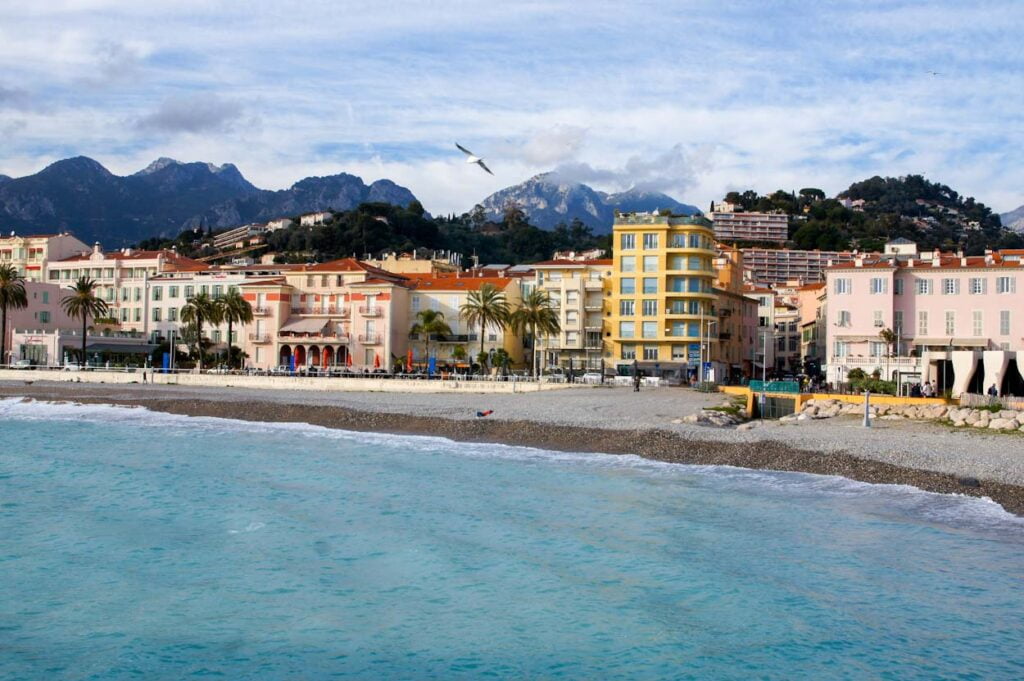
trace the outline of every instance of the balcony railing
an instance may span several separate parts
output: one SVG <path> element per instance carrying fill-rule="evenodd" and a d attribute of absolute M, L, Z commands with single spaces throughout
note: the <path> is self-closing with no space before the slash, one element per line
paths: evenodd
<path fill-rule="evenodd" d="M 257 344 L 266 344 L 271 342 L 270 336 L 266 334 L 249 334 L 248 338 L 250 342 Z"/>
<path fill-rule="evenodd" d="M 383 313 L 383 307 L 379 306 L 359 306 L 359 314 L 365 317 L 381 317 Z"/>
<path fill-rule="evenodd" d="M 256 307 L 252 307 L 252 312 L 254 316 L 260 316 L 258 317 L 269 316 L 270 312 L 269 308 L 263 307 Z"/>
<path fill-rule="evenodd" d="M 366 345 L 371 345 L 380 344 L 382 341 L 381 336 L 377 334 L 362 334 L 358 336 L 359 343 Z"/>
<path fill-rule="evenodd" d="M 589 280 L 585 280 L 584 285 L 585 290 L 601 290 L 603 287 L 603 282 L 599 280 L 591 280 L 587 279 Z"/>

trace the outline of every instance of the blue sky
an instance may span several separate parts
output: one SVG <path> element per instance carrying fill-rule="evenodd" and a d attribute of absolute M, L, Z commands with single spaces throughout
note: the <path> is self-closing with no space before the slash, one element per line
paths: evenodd
<path fill-rule="evenodd" d="M 733 189 L 775 190 L 817 186 L 832 194 L 867 176 L 922 173 L 1005 212 L 1024 202 L 1024 1 L 822 1 L 528 2 L 285 2 L 54 0 L 37 3 L 0 0 L 0 173 L 23 176 L 67 155 L 88 154 L 119 174 L 134 172 L 159 156 L 236 164 L 258 186 L 281 189 L 306 176 L 350 171 L 369 181 L 385 176 L 411 188 L 431 212 L 462 212 L 494 190 L 550 169 L 610 191 L 638 184 L 701 206 Z M 456 140 L 486 158 L 495 178 L 463 163 Z"/>

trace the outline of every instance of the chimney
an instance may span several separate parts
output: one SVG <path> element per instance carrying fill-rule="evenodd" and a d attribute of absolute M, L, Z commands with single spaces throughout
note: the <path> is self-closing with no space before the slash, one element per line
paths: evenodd
<path fill-rule="evenodd" d="M 101 253 L 101 247 L 99 242 L 95 242 L 93 247 L 93 251 L 91 251 L 95 254 Z"/>
<path fill-rule="evenodd" d="M 938 268 L 941 264 L 941 258 L 939 257 L 934 257 L 931 262 L 933 268 Z"/>

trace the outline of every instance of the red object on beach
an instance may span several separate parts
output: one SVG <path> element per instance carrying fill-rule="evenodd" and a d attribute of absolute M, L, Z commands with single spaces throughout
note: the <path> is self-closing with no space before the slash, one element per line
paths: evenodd
<path fill-rule="evenodd" d="M 374 367 L 375 369 L 379 369 L 381 365 L 380 364 L 380 359 L 379 354 L 375 353 L 374 360 Z"/>
<path fill-rule="evenodd" d="M 351 352 L 346 352 L 346 366 L 348 367 L 352 367 L 353 363 Z"/>
<path fill-rule="evenodd" d="M 480 411 L 476 412 L 476 416 L 479 418 L 485 417 L 491 415 L 493 412 L 493 410 L 487 410 L 485 411 Z"/>
<path fill-rule="evenodd" d="M 407 353 L 406 371 L 411 372 L 413 367 L 413 354 L 412 349 L 409 349 Z"/>

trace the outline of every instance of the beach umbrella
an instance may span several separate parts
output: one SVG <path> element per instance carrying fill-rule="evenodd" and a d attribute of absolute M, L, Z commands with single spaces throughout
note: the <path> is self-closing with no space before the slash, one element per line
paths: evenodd
<path fill-rule="evenodd" d="M 406 366 L 406 370 L 411 372 L 413 368 L 413 352 L 411 348 L 407 351 Z"/>
<path fill-rule="evenodd" d="M 374 358 L 374 369 L 379 369 L 381 365 L 380 361 L 380 357 L 379 354 L 375 353 Z"/>
<path fill-rule="evenodd" d="M 352 356 L 350 351 L 346 351 L 346 366 L 350 368 L 352 367 L 353 363 Z"/>

